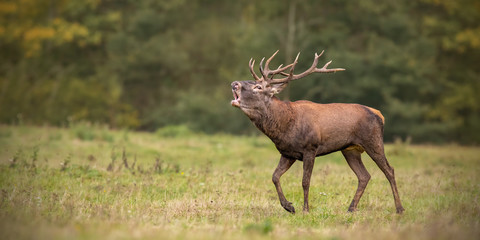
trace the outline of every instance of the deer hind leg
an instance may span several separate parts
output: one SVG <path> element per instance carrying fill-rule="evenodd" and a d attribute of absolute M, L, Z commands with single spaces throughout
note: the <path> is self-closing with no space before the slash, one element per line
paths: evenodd
<path fill-rule="evenodd" d="M 280 182 L 280 178 L 293 164 L 297 160 L 293 159 L 290 159 L 283 156 L 280 159 L 279 163 L 273 174 L 272 179 L 273 182 L 276 188 L 277 193 L 282 207 L 289 212 L 294 214 L 295 210 L 291 202 L 287 201 L 283 193 Z"/>
<path fill-rule="evenodd" d="M 367 153 L 374 161 L 377 165 L 382 171 L 383 172 L 390 183 L 393 194 L 396 207 L 396 212 L 401 213 L 405 210 L 402 206 L 397 188 L 396 182 L 394 174 L 394 168 L 390 166 L 385 155 L 384 151 L 383 144 L 378 144 L 373 148 L 367 148 L 365 149 Z"/>
<path fill-rule="evenodd" d="M 309 192 L 311 177 L 314 165 L 315 157 L 315 155 L 306 154 L 303 158 L 303 173 L 302 184 L 304 195 L 304 204 L 303 211 L 305 212 L 309 212 Z"/>
<path fill-rule="evenodd" d="M 351 212 L 356 211 L 359 201 L 362 196 L 367 185 L 371 177 L 369 173 L 365 167 L 361 159 L 361 151 L 355 150 L 343 150 L 342 153 L 350 167 L 356 175 L 358 179 L 358 186 L 356 192 L 350 205 L 347 211 Z"/>

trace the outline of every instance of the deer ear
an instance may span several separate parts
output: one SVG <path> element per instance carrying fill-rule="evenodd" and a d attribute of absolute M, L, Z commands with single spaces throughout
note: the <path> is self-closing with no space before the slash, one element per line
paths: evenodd
<path fill-rule="evenodd" d="M 270 91 L 272 96 L 281 92 L 288 84 L 286 83 L 281 83 L 277 84 L 272 84 L 271 87 Z"/>

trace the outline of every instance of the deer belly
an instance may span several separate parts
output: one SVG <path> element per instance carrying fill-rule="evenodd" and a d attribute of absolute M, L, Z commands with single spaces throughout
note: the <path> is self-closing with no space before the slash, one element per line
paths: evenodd
<path fill-rule="evenodd" d="M 298 151 L 302 149 L 300 148 L 292 147 L 275 145 L 280 154 L 285 157 L 292 159 L 301 160 L 303 159 L 303 153 L 300 151 Z"/>

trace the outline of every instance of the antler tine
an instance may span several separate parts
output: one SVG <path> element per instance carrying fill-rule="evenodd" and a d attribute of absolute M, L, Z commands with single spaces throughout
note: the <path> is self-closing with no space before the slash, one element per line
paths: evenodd
<path fill-rule="evenodd" d="M 322 68 L 317 68 L 318 60 L 323 54 L 325 52 L 323 51 L 319 54 L 315 53 L 314 61 L 309 69 L 302 73 L 297 75 L 293 75 L 293 71 L 298 59 L 298 54 L 297 57 L 294 63 L 291 64 L 292 66 L 288 75 L 286 73 L 282 72 L 280 74 L 287 77 L 280 79 L 273 79 L 269 82 L 271 83 L 283 83 L 288 82 L 292 80 L 296 80 L 304 77 L 312 73 L 327 73 L 340 71 L 344 71 L 346 69 L 341 68 L 329 69 L 327 69 L 328 66 L 332 61 L 327 62 Z"/>
<path fill-rule="evenodd" d="M 273 55 L 269 58 L 267 60 L 263 66 L 263 62 L 264 60 L 263 58 L 260 64 L 260 70 L 264 79 L 268 82 L 270 82 L 273 78 L 273 76 L 277 74 L 281 74 L 284 71 L 292 67 L 295 63 L 290 64 L 284 67 L 282 67 L 283 65 L 282 63 L 277 69 L 273 70 L 270 69 L 269 66 L 270 63 L 279 51 L 278 49 L 277 51 L 273 53 Z"/>
<path fill-rule="evenodd" d="M 290 81 L 293 76 L 294 76 L 293 74 L 295 67 L 298 62 L 298 59 L 300 55 L 300 52 L 299 52 L 296 57 L 293 63 L 291 65 L 293 66 L 290 68 L 290 72 L 288 77 L 286 81 Z"/>
<path fill-rule="evenodd" d="M 318 63 L 318 59 L 323 55 L 324 51 L 323 49 L 322 52 L 319 54 L 315 53 L 314 61 L 313 61 L 312 65 L 309 69 L 309 70 L 314 69 L 315 69 Z"/>
<path fill-rule="evenodd" d="M 321 68 L 320 69 L 316 68 L 316 66 L 318 62 L 318 58 L 320 58 L 324 52 L 324 50 L 322 50 L 322 51 L 319 55 L 315 54 L 316 55 L 315 60 L 315 67 L 313 67 L 313 64 L 311 68 L 314 68 L 314 72 L 321 73 L 326 73 L 339 71 L 343 71 L 346 70 L 342 68 L 328 69 L 327 70 L 328 65 L 332 63 L 332 60 L 328 62 Z"/>
<path fill-rule="evenodd" d="M 291 71 L 293 74 L 293 71 L 295 67 L 295 66 L 298 62 L 298 59 L 300 55 L 300 52 L 299 52 L 296 57 L 294 63 L 293 61 Z"/>
<path fill-rule="evenodd" d="M 274 52 L 270 58 L 269 57 L 263 66 L 263 62 L 265 58 L 263 58 L 260 64 L 260 70 L 262 75 L 264 79 L 264 80 L 268 81 L 269 78 L 267 77 L 271 74 L 274 75 L 276 74 L 275 71 L 271 71 L 269 68 L 269 65 L 270 63 L 279 51 L 280 50 L 278 50 Z"/>
<path fill-rule="evenodd" d="M 269 65 L 271 61 L 279 51 L 278 49 L 269 59 L 268 58 L 265 64 L 265 70 L 268 72 L 270 72 Z"/>
<path fill-rule="evenodd" d="M 249 62 L 249 68 L 252 75 L 255 79 L 257 81 L 261 81 L 261 80 L 256 74 L 254 71 L 253 67 L 254 67 L 255 60 L 252 57 Z"/>
<path fill-rule="evenodd" d="M 284 76 L 288 76 L 286 78 L 278 79 L 273 79 L 268 83 L 281 83 L 290 81 L 294 76 L 293 74 L 295 67 L 298 62 L 298 59 L 300 55 L 300 52 L 299 52 L 296 57 L 293 63 L 290 64 L 285 67 L 280 69 L 280 68 L 276 70 L 283 70 L 276 73 L 278 73 Z M 290 70 L 288 74 L 284 72 L 283 71 L 289 68 L 290 68 Z"/>
<path fill-rule="evenodd" d="M 327 68 L 330 63 L 332 63 L 332 60 L 328 62 L 320 69 L 316 68 L 314 72 L 321 73 L 328 73 L 333 72 L 342 71 L 346 70 L 344 68 L 340 68 L 328 69 Z"/>
<path fill-rule="evenodd" d="M 323 55 L 324 51 L 323 49 L 322 52 L 319 54 L 315 53 L 315 58 L 318 58 Z"/>
<path fill-rule="evenodd" d="M 292 67 L 295 64 L 292 64 L 294 63 L 290 64 L 284 67 L 283 68 L 281 64 L 276 70 L 270 72 L 273 74 L 280 74 L 284 71 Z"/>
<path fill-rule="evenodd" d="M 332 63 L 332 60 L 331 60 L 325 64 L 321 69 L 327 69 L 328 65 Z"/>
<path fill-rule="evenodd" d="M 267 81 L 268 77 L 268 73 L 266 74 L 265 74 L 263 66 L 263 63 L 265 59 L 265 57 L 263 58 L 262 59 L 259 66 L 261 74 L 262 74 L 263 78 L 263 80 Z"/>
<path fill-rule="evenodd" d="M 331 69 L 327 69 L 328 65 L 332 63 L 332 60 L 328 62 L 320 69 L 316 68 L 315 71 L 316 72 L 333 72 L 346 70 L 342 68 Z M 314 64 L 311 65 L 314 66 L 312 65 L 316 66 L 318 64 L 318 60 L 322 55 L 324 52 L 324 50 L 322 50 L 322 51 L 318 56 L 317 53 L 315 53 L 315 57 Z"/>

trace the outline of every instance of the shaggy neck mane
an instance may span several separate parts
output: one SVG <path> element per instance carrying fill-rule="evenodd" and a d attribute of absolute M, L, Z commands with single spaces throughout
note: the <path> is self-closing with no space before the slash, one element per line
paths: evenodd
<path fill-rule="evenodd" d="M 287 130 L 292 127 L 295 120 L 295 114 L 290 102 L 282 101 L 275 97 L 273 97 L 270 102 L 265 109 L 259 110 L 258 111 L 255 117 L 252 117 L 251 120 L 255 125 L 259 129 L 272 140 L 276 142 L 282 138 Z"/>

